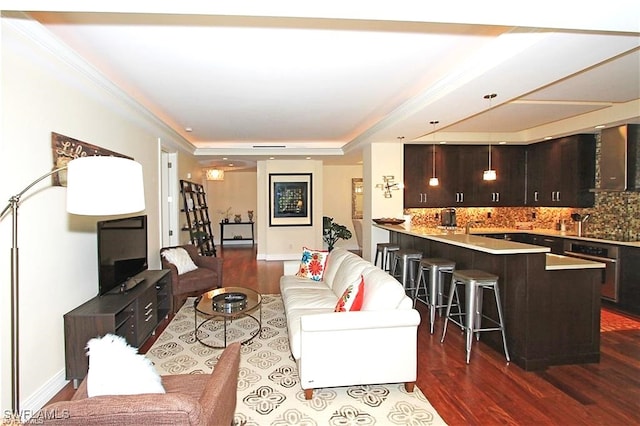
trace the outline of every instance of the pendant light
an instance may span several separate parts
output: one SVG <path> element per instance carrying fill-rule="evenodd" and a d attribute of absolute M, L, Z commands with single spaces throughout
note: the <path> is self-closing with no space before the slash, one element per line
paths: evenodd
<path fill-rule="evenodd" d="M 492 169 L 491 164 L 491 148 L 492 150 L 491 141 L 491 136 L 489 141 L 488 160 L 488 169 L 483 172 L 483 180 L 488 181 L 492 181 L 497 179 L 496 171 Z M 484 95 L 484 99 L 488 99 L 489 103 L 489 107 L 488 112 L 491 108 L 492 99 L 498 95 L 493 93 L 491 94 Z"/>
<path fill-rule="evenodd" d="M 435 148 L 435 128 L 439 121 L 435 120 L 430 122 L 431 125 L 432 123 L 433 129 L 433 133 L 432 156 L 432 176 L 429 180 L 429 186 L 438 186 L 439 184 L 439 180 L 436 176 L 436 171 Z"/>

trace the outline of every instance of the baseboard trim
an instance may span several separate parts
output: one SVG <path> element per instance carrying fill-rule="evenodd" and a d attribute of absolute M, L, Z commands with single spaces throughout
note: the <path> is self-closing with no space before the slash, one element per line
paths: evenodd
<path fill-rule="evenodd" d="M 65 377 L 65 370 L 62 369 L 52 377 L 30 396 L 21 402 L 21 411 L 33 414 L 38 410 L 45 406 L 55 395 L 67 385 L 68 381 Z"/>

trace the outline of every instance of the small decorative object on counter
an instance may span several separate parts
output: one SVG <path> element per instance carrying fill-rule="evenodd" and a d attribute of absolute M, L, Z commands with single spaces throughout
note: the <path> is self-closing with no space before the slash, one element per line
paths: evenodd
<path fill-rule="evenodd" d="M 241 214 L 235 214 L 234 218 L 234 222 L 237 223 L 243 222 L 242 221 Z"/>
<path fill-rule="evenodd" d="M 247 215 L 248 213 L 248 218 L 249 222 L 253 222 L 254 212 L 253 210 L 248 210 Z"/>

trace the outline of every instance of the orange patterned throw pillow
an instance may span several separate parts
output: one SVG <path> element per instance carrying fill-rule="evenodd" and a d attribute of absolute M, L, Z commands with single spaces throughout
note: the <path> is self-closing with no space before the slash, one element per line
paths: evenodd
<path fill-rule="evenodd" d="M 310 279 L 316 281 L 322 281 L 326 263 L 330 252 L 321 250 L 312 250 L 305 247 L 304 246 L 300 266 L 296 276 Z"/>
<path fill-rule="evenodd" d="M 345 290 L 342 295 L 339 299 L 334 311 L 336 312 L 359 311 L 362 307 L 364 295 L 364 279 L 362 275 L 361 276 L 359 282 L 354 284 L 349 285 Z"/>

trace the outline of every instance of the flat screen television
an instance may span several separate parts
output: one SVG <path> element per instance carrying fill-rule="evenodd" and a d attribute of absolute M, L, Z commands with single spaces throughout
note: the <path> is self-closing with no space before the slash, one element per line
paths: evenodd
<path fill-rule="evenodd" d="M 99 272 L 99 295 L 120 292 L 124 287 L 130 288 L 124 284 L 148 267 L 147 222 L 147 215 L 101 221 L 97 225 L 98 258 Z"/>

